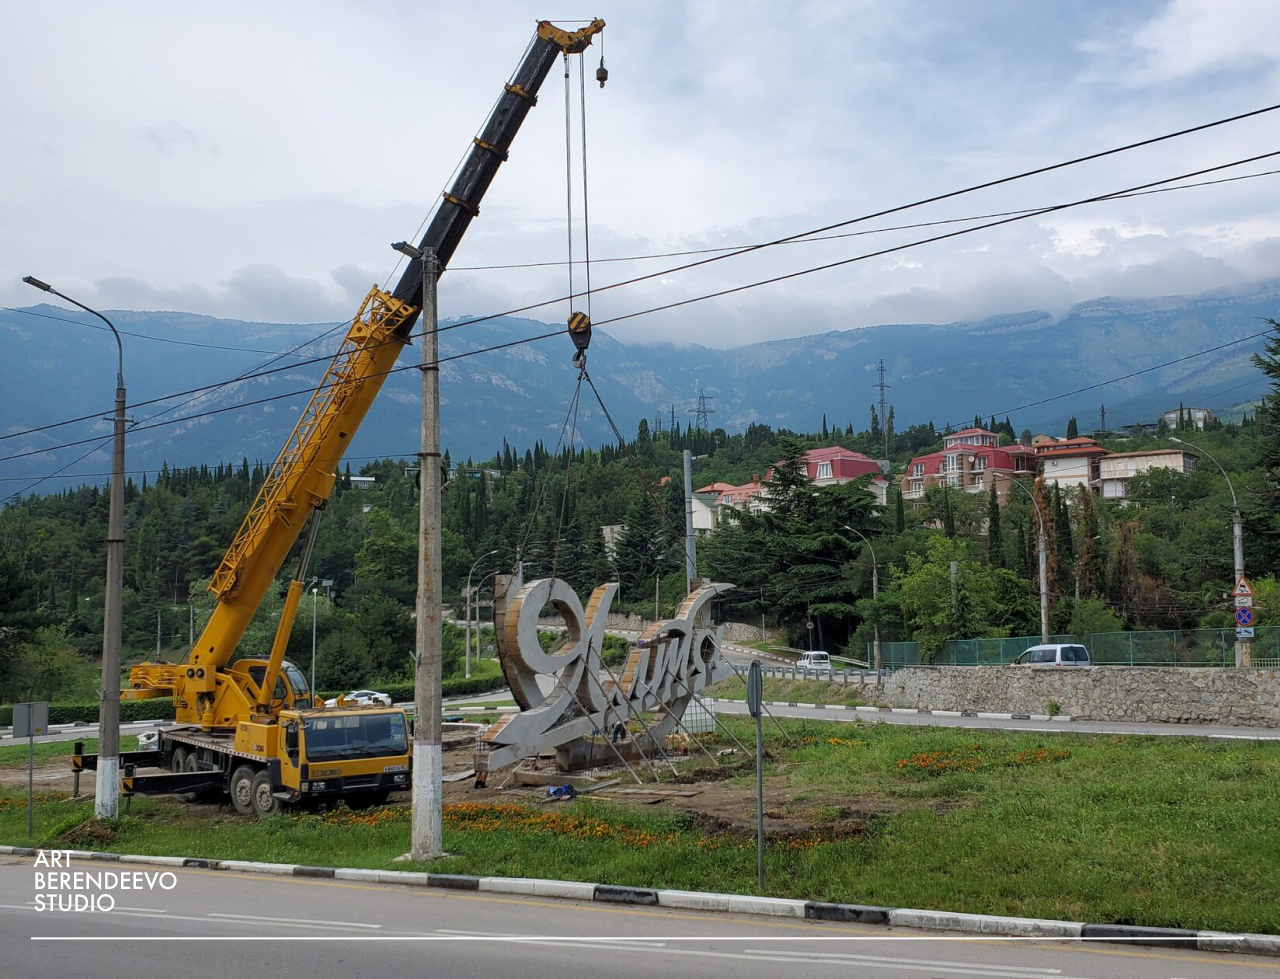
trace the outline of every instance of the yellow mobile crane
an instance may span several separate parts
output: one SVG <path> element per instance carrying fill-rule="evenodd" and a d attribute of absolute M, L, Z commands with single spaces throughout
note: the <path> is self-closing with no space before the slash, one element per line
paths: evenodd
<path fill-rule="evenodd" d="M 218 603 L 184 663 L 143 663 L 133 668 L 121 699 L 173 698 L 178 727 L 162 732 L 155 748 L 121 755 L 123 794 L 225 790 L 239 813 L 266 815 L 283 803 L 322 795 L 385 797 L 391 790 L 408 787 L 411 776 L 406 716 L 399 708 L 322 707 L 298 667 L 283 658 L 306 578 L 306 570 L 322 512 L 333 489 L 342 456 L 411 333 L 420 311 L 423 281 L 421 264 L 411 261 L 392 293 L 375 286 L 367 295 L 342 344 L 270 472 L 209 585 Z M 496 104 L 418 246 L 432 249 L 443 272 L 466 230 L 557 56 L 582 53 L 606 25 L 599 18 L 574 32 L 541 21 L 525 55 Z M 237 645 L 305 526 L 307 530 L 295 576 L 290 582 L 269 658 L 231 661 Z M 77 745 L 72 770 L 96 769 L 96 758 Z M 144 766 L 167 769 L 157 774 L 134 774 Z M 596 77 L 603 84 L 607 75 L 602 63 Z"/>

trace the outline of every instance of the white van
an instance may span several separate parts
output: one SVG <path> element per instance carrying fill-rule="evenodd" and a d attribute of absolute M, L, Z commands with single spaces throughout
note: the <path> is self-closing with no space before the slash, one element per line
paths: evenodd
<path fill-rule="evenodd" d="M 831 672 L 831 667 L 828 653 L 823 651 L 812 651 L 803 653 L 796 663 L 797 668 L 822 672 Z"/>
<path fill-rule="evenodd" d="M 1014 661 L 1016 665 L 1062 666 L 1067 667 L 1087 667 L 1092 665 L 1090 655 L 1086 647 L 1078 644 L 1043 644 L 1030 647 Z"/>

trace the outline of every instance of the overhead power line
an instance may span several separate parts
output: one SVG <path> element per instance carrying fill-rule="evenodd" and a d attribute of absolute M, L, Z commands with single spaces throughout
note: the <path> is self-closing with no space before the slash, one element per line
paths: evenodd
<path fill-rule="evenodd" d="M 943 226 L 1017 215 L 1032 215 L 1043 211 L 1049 204 L 1036 207 L 993 212 L 931 221 L 910 223 L 828 235 L 816 235 L 785 241 L 780 244 L 805 244 L 845 239 L 901 231 Z M 728 252 L 738 252 L 760 246 L 761 242 L 614 257 L 592 258 L 593 264 L 634 262 Z M 1237 182 L 1280 174 L 1280 170 L 1273 169 L 1259 172 L 1169 187 L 1110 195 L 1098 201 L 1118 200 Z M 527 269 L 547 267 L 562 267 L 568 263 L 561 261 L 534 262 L 469 266 L 451 266 L 453 271 L 493 271 Z M 573 264 L 582 264 L 584 260 L 574 260 Z"/>
<path fill-rule="evenodd" d="M 750 245 L 707 258 L 609 284 L 592 290 L 594 294 L 665 276 L 740 255 L 808 238 L 844 227 L 1005 184 L 1159 143 L 1280 110 L 1280 103 L 1269 106 L 1052 164 L 955 190 L 769 241 Z M 567 301 L 572 297 L 562 296 L 556 298 L 529 304 L 501 312 L 448 324 L 436 330 L 442 332 L 534 310 Z M 212 390 L 273 371 L 249 374 L 235 379 L 167 395 L 129 406 L 133 408 L 199 392 Z M 1091 203 L 1120 195 L 1137 195 L 1138 188 L 1092 198 L 1087 201 L 1031 210 L 1019 215 L 1009 215 L 1011 221 L 1023 216 L 1028 217 L 1086 203 Z M 96 413 L 22 432 L 0 435 L 0 440 L 98 417 Z M 325 356 L 302 361 L 290 366 L 297 367 L 330 359 Z M 1263 157 L 1254 157 L 1232 165 L 1239 165 Z M 646 312 L 654 312 L 671 307 L 666 305 Z M 702 298 L 716 298 L 722 292 Z M 808 271 L 820 271 L 828 265 Z M 777 280 L 765 280 L 757 285 Z M 621 317 L 606 322 L 618 322 Z M 645 314 L 637 313 L 625 318 Z"/>
<path fill-rule="evenodd" d="M 838 261 L 752 282 L 711 293 L 599 321 L 597 325 L 621 321 L 775 283 L 929 243 L 961 236 L 990 228 L 1023 220 L 1041 213 L 1054 212 L 1098 200 L 1111 195 L 1098 195 L 1069 204 L 1057 205 L 1041 211 L 1012 217 L 911 242 Z M 138 426 L 131 431 L 139 432 L 200 418 L 294 397 L 309 396 L 324 387 L 303 389 L 192 414 L 151 425 Z M 438 364 L 521 345 L 568 333 L 562 328 L 534 336 L 464 352 L 436 360 Z M 1280 151 L 1273 151 L 1237 161 L 1150 182 L 1119 192 L 1125 193 L 1208 173 L 1279 155 Z M 97 441 L 100 436 L 0 457 L 3 462 Z M 410 364 L 383 371 L 383 376 L 406 370 L 420 369 L 422 365 Z M 278 368 L 247 376 L 257 377 L 276 372 Z M 174 395 L 139 403 L 145 404 L 171 399 Z"/>

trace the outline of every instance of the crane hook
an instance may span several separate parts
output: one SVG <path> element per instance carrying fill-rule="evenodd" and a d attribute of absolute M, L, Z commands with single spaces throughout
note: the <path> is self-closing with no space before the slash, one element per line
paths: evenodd
<path fill-rule="evenodd" d="M 609 74 L 608 70 L 605 66 L 603 56 L 601 56 L 600 64 L 596 72 L 596 78 L 599 83 L 600 88 L 603 88 L 608 78 Z"/>
<path fill-rule="evenodd" d="M 585 366 L 587 350 L 591 339 L 591 321 L 588 314 L 581 312 L 573 312 L 568 319 L 568 330 L 577 350 L 572 360 L 574 366 L 582 370 Z"/>

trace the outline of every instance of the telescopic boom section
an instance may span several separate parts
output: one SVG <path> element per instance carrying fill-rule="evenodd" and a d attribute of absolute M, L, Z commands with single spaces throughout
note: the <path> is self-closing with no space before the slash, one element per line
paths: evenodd
<path fill-rule="evenodd" d="M 422 264 L 412 261 L 391 294 L 375 286 L 369 293 L 325 375 L 255 499 L 235 539 L 212 578 L 209 589 L 219 601 L 184 665 L 142 664 L 131 671 L 129 696 L 140 697 L 173 694 L 180 719 L 221 727 L 230 715 L 213 707 L 228 679 L 222 672 L 309 518 L 326 504 L 336 480 L 340 460 L 411 333 L 421 311 Z M 544 21 L 496 105 L 425 232 L 419 247 L 434 249 L 440 273 L 445 269 L 479 206 L 557 56 L 582 52 L 605 25 L 598 18 L 579 31 L 567 32 Z M 260 705 L 270 703 L 305 569 L 300 567 L 284 609 L 264 681 L 251 697 Z"/>

